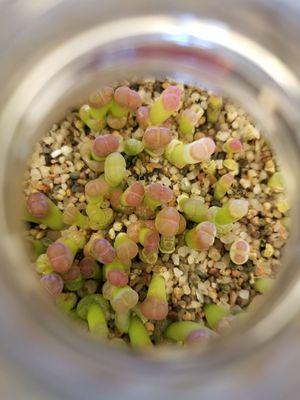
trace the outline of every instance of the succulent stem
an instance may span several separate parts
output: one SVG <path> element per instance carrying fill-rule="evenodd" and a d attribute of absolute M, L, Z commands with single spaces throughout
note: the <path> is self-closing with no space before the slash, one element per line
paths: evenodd
<path fill-rule="evenodd" d="M 88 218 L 79 211 L 77 207 L 71 204 L 64 210 L 63 215 L 63 222 L 68 225 L 74 225 L 83 229 L 85 229 L 89 227 L 89 222 Z"/>
<path fill-rule="evenodd" d="M 92 334 L 98 337 L 105 338 L 107 338 L 108 333 L 109 333 L 106 321 L 105 316 L 100 306 L 96 304 L 91 304 L 88 310 L 87 316 L 87 320 L 89 329 Z"/>
<path fill-rule="evenodd" d="M 184 343 L 189 344 L 205 345 L 206 344 L 217 337 L 217 334 L 203 325 L 203 324 L 191 321 L 181 321 L 179 322 L 174 322 L 168 326 L 164 333 L 164 337 L 171 340 Z"/>
<path fill-rule="evenodd" d="M 218 324 L 221 319 L 229 314 L 227 310 L 222 307 L 215 304 L 209 304 L 205 306 L 204 311 L 205 316 L 208 326 L 212 329 L 216 329 Z"/>
<path fill-rule="evenodd" d="M 57 296 L 56 300 L 56 304 L 61 311 L 67 312 L 71 311 L 75 306 L 77 301 L 77 297 L 75 293 L 71 292 L 67 292 L 69 293 L 61 293 Z"/>
<path fill-rule="evenodd" d="M 254 284 L 253 286 L 256 291 L 262 294 L 263 294 L 269 291 L 271 288 L 274 282 L 274 279 L 266 277 L 262 277 L 258 278 L 255 278 Z"/>
<path fill-rule="evenodd" d="M 39 192 L 35 192 L 30 194 L 27 200 L 24 218 L 27 221 L 45 225 L 51 229 L 56 230 L 60 230 L 64 227 L 62 214 L 58 207 L 43 193 Z"/>
<path fill-rule="evenodd" d="M 214 214 L 214 220 L 217 225 L 226 225 L 234 223 L 242 218 L 247 215 L 248 211 L 248 201 L 245 199 L 230 199 L 221 207 L 223 208 L 218 208 Z"/>
<path fill-rule="evenodd" d="M 192 198 L 183 198 L 179 203 L 180 207 L 188 220 L 199 223 L 202 222 L 206 221 L 210 218 L 208 218 L 209 211 L 207 207 L 205 206 L 201 200 Z"/>
<path fill-rule="evenodd" d="M 219 200 L 223 198 L 226 194 L 232 185 L 234 181 L 234 178 L 232 174 L 229 173 L 224 175 L 216 182 L 214 193 L 214 196 L 216 200 Z"/>
<path fill-rule="evenodd" d="M 115 316 L 115 325 L 119 332 L 125 334 L 129 332 L 130 320 L 130 311 L 128 311 L 124 313 L 116 313 Z"/>
<path fill-rule="evenodd" d="M 131 346 L 138 349 L 140 349 L 150 347 L 152 347 L 152 343 L 145 327 L 141 320 L 136 316 L 132 316 L 130 320 L 129 331 L 128 330 Z"/>

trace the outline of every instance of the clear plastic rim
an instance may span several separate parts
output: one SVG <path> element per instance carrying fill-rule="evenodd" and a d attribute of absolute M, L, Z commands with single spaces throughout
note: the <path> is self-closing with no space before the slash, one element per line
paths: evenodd
<path fill-rule="evenodd" d="M 296 108 L 300 95 L 299 82 L 286 65 L 256 44 L 214 21 L 202 21 L 195 18 L 160 16 L 147 16 L 134 18 L 103 25 L 79 35 L 62 45 L 40 62 L 23 80 L 7 102 L 1 116 L 0 129 L 7 132 L 6 138 L 1 137 L 1 147 L 4 155 L 1 159 L 0 176 L 2 189 L 7 188 L 3 202 L 0 228 L 3 236 L 2 246 L 5 250 L 4 274 L 13 265 L 19 265 L 24 262 L 25 256 L 19 233 L 17 197 L 13 188 L 8 188 L 7 184 L 13 173 L 21 180 L 21 171 L 33 137 L 49 123 L 49 110 L 53 120 L 63 105 L 74 105 L 79 102 L 82 95 L 87 93 L 101 72 L 102 79 L 120 78 L 146 70 L 155 73 L 167 73 L 177 79 L 203 83 L 194 67 L 199 65 L 199 50 L 208 55 L 218 54 L 219 60 L 226 60 L 226 66 L 237 63 L 236 75 L 217 82 L 218 88 L 233 97 L 241 99 L 240 94 L 247 96 L 240 102 L 244 105 L 246 99 L 252 107 L 257 99 L 254 95 L 259 83 L 267 83 L 279 100 L 284 102 L 286 114 L 282 109 L 276 110 L 276 115 L 263 115 L 254 108 L 249 110 L 260 122 L 267 132 L 272 132 L 272 140 L 283 165 L 288 154 L 289 160 L 286 170 L 287 183 L 292 201 L 296 198 L 297 168 L 299 164 L 299 146 L 297 134 L 293 128 L 299 119 Z M 296 270 L 299 214 L 294 206 L 293 231 L 286 257 L 286 273 L 260 310 L 229 338 L 203 354 L 177 354 L 168 359 L 151 360 L 139 359 L 130 354 L 118 353 L 117 359 L 113 359 L 116 351 L 88 341 L 76 334 L 69 335 L 71 328 L 62 323 L 55 310 L 48 306 L 48 320 L 43 320 L 43 311 L 47 304 L 33 278 L 21 280 L 24 276 L 18 270 L 18 279 L 9 279 L 11 286 L 20 293 L 33 292 L 27 302 L 28 310 L 34 311 L 31 316 L 41 331 L 52 335 L 54 355 L 66 345 L 71 359 L 79 361 L 84 354 L 88 372 L 91 366 L 98 369 L 97 362 L 111 376 L 116 366 L 124 366 L 123 370 L 137 377 L 147 377 L 148 384 L 167 379 L 172 383 L 187 379 L 199 384 L 199 376 L 205 377 L 206 373 L 217 367 L 221 367 L 254 351 L 264 344 L 285 326 L 298 311 L 299 297 L 299 274 Z M 50 348 L 42 350 L 42 340 L 37 347 L 43 356 L 40 360 L 28 359 L 24 362 L 42 368 Z M 225 69 L 211 62 L 216 71 L 204 77 L 209 86 L 216 84 L 214 73 Z M 239 78 L 242 86 L 234 92 L 229 89 L 230 84 Z M 276 130 L 280 127 L 284 129 L 284 133 L 289 139 L 282 143 L 282 134 L 278 135 Z M 82 373 L 82 368 L 72 365 L 74 376 Z M 161 58 L 159 65 L 152 49 L 159 52 Z M 275 116 L 280 125 L 276 128 L 272 122 Z M 76 86 L 80 75 L 84 77 L 80 84 Z M 24 99 L 20 105 L 19 98 Z M 41 307 L 37 307 L 37 299 Z"/>

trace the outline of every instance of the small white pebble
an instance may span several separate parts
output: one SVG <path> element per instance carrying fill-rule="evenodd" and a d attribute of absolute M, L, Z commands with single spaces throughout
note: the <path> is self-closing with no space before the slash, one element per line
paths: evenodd
<path fill-rule="evenodd" d="M 249 298 L 249 291 L 247 290 L 243 290 L 245 289 L 239 291 L 239 297 L 244 300 L 248 300 Z"/>
<path fill-rule="evenodd" d="M 72 149 L 70 146 L 65 145 L 63 146 L 62 146 L 61 150 L 62 154 L 66 156 L 72 153 L 73 150 Z"/>
<path fill-rule="evenodd" d="M 183 275 L 183 273 L 180 269 L 175 267 L 173 271 L 176 278 L 177 277 L 178 278 Z"/>
<path fill-rule="evenodd" d="M 121 222 L 115 222 L 113 225 L 113 227 L 114 231 L 119 232 L 122 230 L 122 226 L 123 226 Z"/>
<path fill-rule="evenodd" d="M 220 131 L 216 134 L 216 138 L 221 141 L 224 142 L 228 139 L 229 139 L 230 135 L 231 134 L 227 131 Z"/>
<path fill-rule="evenodd" d="M 54 158 L 55 158 L 59 157 L 62 153 L 61 149 L 56 149 L 58 150 L 54 150 L 51 154 L 51 157 Z"/>
<path fill-rule="evenodd" d="M 116 235 L 114 230 L 112 227 L 108 232 L 109 238 L 113 240 L 114 238 L 115 240 Z"/>
<path fill-rule="evenodd" d="M 132 224 L 133 223 L 138 221 L 138 217 L 134 214 L 132 214 L 129 216 L 129 220 Z"/>
<path fill-rule="evenodd" d="M 241 186 L 245 189 L 247 189 L 251 187 L 251 182 L 248 180 L 244 178 L 241 178 L 239 182 Z"/>
<path fill-rule="evenodd" d="M 171 257 L 174 264 L 174 265 L 178 266 L 180 263 L 179 255 L 175 253 L 171 255 Z"/>
<path fill-rule="evenodd" d="M 194 259 L 194 255 L 192 254 L 190 254 L 187 259 L 188 264 L 191 265 L 193 264 L 195 260 Z"/>

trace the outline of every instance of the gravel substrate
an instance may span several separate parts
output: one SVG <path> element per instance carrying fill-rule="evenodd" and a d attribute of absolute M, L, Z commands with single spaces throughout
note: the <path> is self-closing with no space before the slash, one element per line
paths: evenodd
<path fill-rule="evenodd" d="M 221 305 L 234 313 L 247 307 L 257 294 L 253 288 L 254 278 L 261 276 L 275 278 L 280 267 L 282 251 L 287 239 L 286 217 L 288 210 L 282 208 L 281 197 L 267 186 L 267 181 L 278 169 L 274 155 L 258 129 L 244 110 L 224 99 L 221 113 L 217 123 L 212 126 L 206 122 L 207 101 L 209 93 L 204 90 L 184 85 L 183 109 L 198 103 L 203 110 L 203 115 L 196 130 L 194 140 L 206 136 L 213 138 L 217 147 L 210 162 L 187 166 L 180 170 L 171 164 L 163 157 L 152 157 L 144 152 L 135 157 L 126 157 L 129 184 L 137 180 L 146 185 L 152 182 L 161 182 L 172 189 L 177 199 L 186 194 L 193 197 L 201 198 L 208 207 L 219 206 L 230 198 L 246 198 L 249 202 L 249 210 L 247 216 L 235 223 L 232 231 L 218 238 L 208 251 L 196 251 L 186 246 L 183 235 L 177 236 L 176 249 L 172 254 L 160 254 L 155 265 L 144 264 L 139 261 L 132 263 L 129 285 L 138 292 L 140 301 L 145 298 L 149 282 L 153 272 L 158 272 L 165 278 L 169 304 L 168 320 L 203 321 L 203 306 L 210 303 Z M 74 204 L 81 210 L 85 210 L 86 204 L 84 189 L 87 182 L 98 177 L 98 174 L 90 170 L 82 159 L 79 150 L 79 144 L 87 137 L 95 137 L 81 120 L 76 110 L 67 114 L 64 120 L 57 124 L 36 144 L 25 175 L 24 192 L 26 196 L 35 191 L 43 192 L 63 210 L 70 204 Z M 168 81 L 160 82 L 149 79 L 141 83 L 131 83 L 130 87 L 138 91 L 142 99 L 144 105 L 151 105 L 153 101 L 170 83 Z M 249 259 L 244 265 L 236 265 L 231 262 L 228 251 L 231 245 L 238 237 L 247 241 L 251 248 Z M 106 237 L 113 240 L 118 232 L 126 232 L 127 226 L 139 219 L 135 214 L 127 215 L 115 214 L 115 221 L 106 233 Z M 48 245 L 59 236 L 59 232 L 51 231 L 42 225 L 28 224 L 27 235 L 36 239 L 40 239 Z M 229 172 L 234 175 L 234 183 L 225 197 L 220 201 L 214 200 L 214 184 L 220 177 Z M 127 126 L 118 132 L 124 137 L 142 138 L 143 130 L 137 123 L 135 117 L 129 116 Z M 223 144 L 231 137 L 241 139 L 244 151 L 230 156 L 222 150 Z M 151 335 L 160 329 L 162 322 L 148 321 L 145 325 L 147 330 Z M 168 122 L 176 138 L 178 128 L 178 124 L 175 118 L 171 118 Z M 106 127 L 102 133 L 112 133 L 113 129 Z M 115 330 L 111 336 L 122 336 Z M 110 202 L 106 201 L 101 207 L 108 207 Z M 89 229 L 88 237 L 94 232 Z M 193 226 L 189 221 L 188 228 Z"/>

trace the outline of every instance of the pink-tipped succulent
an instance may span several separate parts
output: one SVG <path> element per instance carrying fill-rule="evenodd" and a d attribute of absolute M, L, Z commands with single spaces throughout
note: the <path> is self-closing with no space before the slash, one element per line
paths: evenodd
<path fill-rule="evenodd" d="M 194 164 L 210 160 L 211 156 L 215 151 L 215 142 L 210 137 L 205 137 L 192 142 L 184 144 L 184 143 L 178 140 L 174 139 L 171 142 L 167 147 L 165 152 L 165 156 L 170 163 L 174 165 L 178 168 L 182 168 L 189 164 Z"/>
<path fill-rule="evenodd" d="M 217 334 L 200 323 L 192 321 L 177 321 L 179 322 L 174 322 L 170 324 L 164 332 L 164 337 L 172 340 L 178 342 L 182 342 L 188 344 L 204 345 L 208 344 L 212 340 L 219 336 Z"/>
<path fill-rule="evenodd" d="M 194 228 L 186 232 L 185 237 L 185 241 L 188 247 L 201 251 L 206 250 L 213 245 L 215 239 L 216 233 L 216 228 L 214 224 L 208 221 L 206 221 L 199 224 Z"/>
<path fill-rule="evenodd" d="M 123 233 L 119 233 L 116 238 L 114 243 L 114 247 L 116 250 L 117 256 L 120 261 L 126 264 L 130 264 L 132 259 L 134 259 L 138 253 L 138 247 L 135 241 L 132 240 L 127 234 Z"/>
<path fill-rule="evenodd" d="M 28 198 L 26 203 L 25 218 L 23 218 L 27 221 L 47 225 L 50 229 L 57 230 L 61 230 L 63 227 L 63 217 L 61 212 L 58 208 L 44 193 L 39 192 L 35 192 L 30 194 Z"/>
<path fill-rule="evenodd" d="M 173 192 L 168 186 L 164 185 L 161 183 L 151 183 L 146 187 L 144 200 L 145 204 L 149 206 L 150 208 L 154 210 L 161 205 L 164 205 L 169 203 L 173 200 L 174 196 Z"/>
<path fill-rule="evenodd" d="M 79 148 L 80 154 L 82 159 L 88 167 L 90 169 L 95 172 L 99 173 L 104 171 L 104 161 L 97 161 L 93 159 L 92 154 L 92 141 L 88 138 L 86 138 L 80 143 Z"/>
<path fill-rule="evenodd" d="M 224 175 L 216 182 L 214 193 L 214 196 L 216 200 L 219 200 L 223 198 L 231 187 L 235 180 L 233 175 L 229 173 L 228 173 Z"/>
<path fill-rule="evenodd" d="M 239 139 L 235 138 L 229 138 L 223 146 L 223 151 L 230 154 L 239 153 L 241 153 L 243 150 L 243 145 Z"/>
<path fill-rule="evenodd" d="M 115 312 L 120 313 L 125 313 L 132 309 L 134 307 L 135 307 L 138 302 L 138 296 L 137 292 L 132 289 L 132 288 L 128 286 L 123 286 L 125 287 L 115 287 L 112 291 L 111 295 L 110 300 L 111 305 Z"/>
<path fill-rule="evenodd" d="M 140 95 L 135 91 L 126 86 L 123 86 L 116 89 L 114 93 L 114 100 L 110 110 L 113 117 L 118 118 L 126 117 L 130 111 L 136 111 L 140 107 L 142 103 Z"/>
<path fill-rule="evenodd" d="M 154 217 L 154 212 L 153 208 L 149 207 L 144 201 L 142 203 L 135 208 L 135 214 L 140 218 L 144 220 L 147 220 Z"/>
<path fill-rule="evenodd" d="M 64 283 L 63 284 L 63 279 L 57 274 L 48 274 L 50 275 L 45 275 L 41 277 L 40 281 L 42 285 L 51 296 L 56 297 L 62 292 Z"/>
<path fill-rule="evenodd" d="M 229 199 L 222 207 L 217 209 L 214 213 L 214 217 L 213 218 L 216 225 L 219 226 L 231 224 L 239 220 L 248 214 L 248 201 L 242 198 L 240 199 Z"/>
<path fill-rule="evenodd" d="M 72 204 L 70 204 L 65 210 L 63 213 L 63 222 L 68 225 L 74 225 L 83 229 L 84 229 L 88 228 L 89 224 L 88 218 L 79 211 L 77 207 Z"/>
<path fill-rule="evenodd" d="M 159 125 L 166 121 L 171 115 L 178 111 L 180 107 L 181 101 L 182 90 L 177 86 L 170 86 L 163 91 L 159 97 L 155 100 L 150 109 L 150 120 L 153 125 Z"/>
<path fill-rule="evenodd" d="M 152 155 L 162 155 L 167 145 L 171 142 L 172 138 L 172 134 L 169 128 L 161 126 L 153 126 L 147 128 L 143 136 L 143 143 L 145 147 L 146 151 L 147 151 Z"/>
<path fill-rule="evenodd" d="M 150 111 L 149 107 L 145 106 L 142 106 L 138 108 L 136 112 L 136 117 L 137 121 L 142 128 L 145 128 L 151 124 L 150 117 Z"/>
<path fill-rule="evenodd" d="M 98 261 L 103 264 L 107 264 L 112 262 L 116 256 L 116 252 L 115 250 L 108 240 L 107 240 L 103 238 L 99 239 L 95 239 L 91 247 L 91 256 L 95 258 Z"/>
<path fill-rule="evenodd" d="M 157 231 L 149 228 L 147 227 L 142 227 L 139 232 L 139 243 L 143 246 L 147 253 L 153 253 L 158 251 L 159 245 L 159 235 Z"/>
<path fill-rule="evenodd" d="M 141 311 L 143 315 L 147 318 L 158 321 L 165 319 L 168 313 L 168 304 L 166 294 L 165 281 L 163 276 L 158 275 L 154 275 L 151 280 L 148 290 L 146 298 L 141 305 Z"/>
<path fill-rule="evenodd" d="M 128 265 L 126 265 L 116 258 L 113 261 L 105 265 L 104 269 L 104 273 L 105 277 L 110 284 L 116 287 L 123 287 L 127 285 L 129 280 L 128 273 Z"/>
<path fill-rule="evenodd" d="M 99 279 L 101 276 L 99 265 L 97 263 L 93 258 L 89 257 L 85 257 L 80 261 L 79 265 L 80 271 L 83 278 L 88 280 L 91 279 Z"/>
<path fill-rule="evenodd" d="M 103 120 L 105 117 L 112 103 L 113 97 L 113 89 L 110 87 L 103 87 L 93 93 L 89 96 L 88 104 L 90 108 L 90 114 L 93 119 L 98 120 Z"/>
<path fill-rule="evenodd" d="M 179 130 L 182 137 L 187 139 L 188 140 L 192 140 L 195 132 L 195 128 L 197 125 L 199 120 L 203 114 L 203 110 L 200 106 L 195 104 L 195 105 L 190 108 L 186 109 L 182 111 L 179 117 Z"/>
<path fill-rule="evenodd" d="M 155 222 L 152 220 L 141 220 L 130 224 L 127 229 L 127 234 L 130 239 L 137 243 L 139 242 L 139 233 L 142 228 L 145 227 L 149 229 L 154 231 L 156 230 L 155 226 Z"/>
<path fill-rule="evenodd" d="M 139 206 L 142 202 L 144 197 L 145 190 L 143 185 L 139 182 L 135 182 L 129 186 L 122 195 L 120 201 L 121 199 L 121 204 L 124 206 L 135 207 Z"/>
<path fill-rule="evenodd" d="M 101 161 L 103 160 L 110 154 L 117 151 L 119 147 L 120 142 L 118 137 L 116 135 L 108 134 L 104 134 L 106 135 L 101 135 L 95 138 L 92 144 L 92 157 L 97 161 Z"/>
<path fill-rule="evenodd" d="M 100 177 L 94 180 L 89 181 L 85 186 L 85 195 L 89 203 L 90 202 L 101 204 L 102 202 L 104 197 L 108 196 L 110 192 L 110 187 L 104 178 L 104 176 L 100 176 Z"/>
<path fill-rule="evenodd" d="M 73 263 L 74 257 L 74 255 L 72 251 L 68 245 L 64 243 L 58 241 L 51 244 L 50 245 L 47 250 L 47 256 L 50 263 L 50 264 L 55 272 L 60 273 L 64 273 L 68 271 L 71 267 Z"/>
<path fill-rule="evenodd" d="M 166 207 L 157 213 L 155 221 L 155 226 L 157 230 L 161 235 L 170 237 L 175 236 L 178 232 L 180 224 L 180 215 L 178 211 L 177 211 L 175 207 Z"/>
<path fill-rule="evenodd" d="M 230 248 L 230 258 L 232 262 L 238 265 L 240 265 L 244 264 L 248 261 L 250 252 L 250 247 L 248 243 L 244 240 L 243 239 L 239 239 L 232 243 L 232 244 Z"/>
<path fill-rule="evenodd" d="M 134 212 L 134 208 L 133 207 L 125 206 L 121 203 L 121 198 L 123 194 L 123 190 L 119 187 L 118 187 L 111 190 L 109 199 L 110 201 L 111 206 L 115 211 L 124 213 L 125 214 L 131 214 Z"/>
<path fill-rule="evenodd" d="M 125 179 L 126 175 L 126 162 L 124 158 L 121 154 L 117 152 L 113 152 L 106 157 L 104 167 L 104 173 L 106 182 L 112 187 L 116 187 L 121 184 L 121 182 Z"/>
<path fill-rule="evenodd" d="M 185 215 L 186 218 L 191 221 L 199 223 L 208 220 L 209 211 L 208 209 L 203 202 L 199 199 L 186 197 L 182 199 L 179 203 L 180 206 Z"/>
<path fill-rule="evenodd" d="M 89 98 L 88 104 L 82 106 L 79 111 L 79 115 L 81 119 L 92 131 L 97 132 L 104 128 L 106 123 L 105 118 L 111 106 L 113 97 L 113 89 L 110 87 L 104 87 L 91 94 Z"/>

